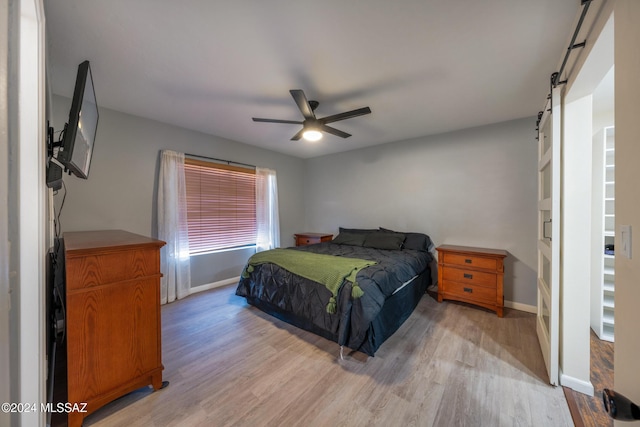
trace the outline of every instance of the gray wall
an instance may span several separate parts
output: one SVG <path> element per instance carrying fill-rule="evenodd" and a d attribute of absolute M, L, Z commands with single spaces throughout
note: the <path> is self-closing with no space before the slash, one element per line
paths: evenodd
<path fill-rule="evenodd" d="M 535 118 L 529 118 L 352 151 L 308 160 L 305 190 L 306 194 L 306 230 L 337 233 L 338 226 L 367 228 L 384 227 L 401 231 L 419 231 L 430 235 L 436 245 L 454 244 L 506 249 L 510 253 L 506 261 L 505 286 L 505 300 L 536 306 L 537 172 L 537 146 L 535 138 Z"/>
<path fill-rule="evenodd" d="M 307 160 L 300 159 L 107 109 L 101 109 L 96 145 L 89 178 L 85 181 L 74 177 L 64 177 L 68 192 L 61 217 L 62 231 L 117 228 L 155 237 L 156 233 L 157 179 L 160 149 L 170 149 L 237 161 L 275 169 L 278 174 L 281 246 L 292 246 L 294 233 L 304 231 L 337 233 L 338 227 L 386 227 L 398 230 L 426 232 L 437 245 L 445 243 L 500 248 L 508 250 L 505 279 L 505 299 L 527 305 L 536 305 L 536 242 L 537 156 L 533 118 L 519 120 L 390 144 Z M 192 262 L 192 287 L 238 276 L 251 251 L 246 250 L 193 257 Z M 55 96 L 53 106 L 55 130 L 62 129 L 70 104 L 70 99 Z M 56 205 L 62 200 L 58 194 Z"/>
<path fill-rule="evenodd" d="M 65 175 L 67 193 L 61 217 L 62 231 L 74 231 L 108 229 L 119 229 L 150 236 L 157 236 L 157 184 L 160 150 L 166 149 L 208 156 L 271 168 L 277 171 L 282 246 L 293 245 L 293 235 L 304 227 L 304 213 L 301 201 L 304 197 L 304 160 L 265 150 L 249 145 L 106 109 L 101 108 L 94 152 L 88 181 Z M 215 282 L 240 275 L 241 271 L 252 251 L 243 250 L 216 254 L 202 255 L 192 258 L 192 287 Z M 54 95 L 53 104 L 54 129 L 61 130 L 68 117 L 71 99 Z M 63 190 L 55 197 L 56 207 L 60 206 Z"/>

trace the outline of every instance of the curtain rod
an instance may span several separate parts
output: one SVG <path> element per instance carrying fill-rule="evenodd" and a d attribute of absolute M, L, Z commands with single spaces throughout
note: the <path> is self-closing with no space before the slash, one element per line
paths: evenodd
<path fill-rule="evenodd" d="M 230 165 L 231 164 L 240 165 L 252 168 L 257 168 L 257 166 L 244 163 L 227 160 L 216 158 L 205 156 L 187 153 L 185 153 L 185 156 L 195 157 L 200 158 L 212 160 L 216 161 Z"/>

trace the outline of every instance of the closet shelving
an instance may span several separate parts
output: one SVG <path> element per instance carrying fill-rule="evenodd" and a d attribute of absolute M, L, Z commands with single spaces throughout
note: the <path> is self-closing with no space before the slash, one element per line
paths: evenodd
<path fill-rule="evenodd" d="M 615 132 L 614 127 L 606 127 L 600 136 L 602 147 L 602 179 L 599 184 L 602 189 L 602 196 L 600 200 L 602 207 L 595 210 L 602 212 L 601 243 L 598 248 L 599 256 L 597 262 L 597 272 L 596 279 L 592 286 L 592 301 L 591 322 L 592 328 L 601 340 L 614 341 L 615 283 L 615 252 L 607 249 L 611 247 L 615 248 L 614 244 L 615 236 Z"/>

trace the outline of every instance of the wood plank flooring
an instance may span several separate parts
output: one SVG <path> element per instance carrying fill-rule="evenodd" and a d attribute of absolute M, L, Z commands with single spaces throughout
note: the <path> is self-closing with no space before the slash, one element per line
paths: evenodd
<path fill-rule="evenodd" d="M 374 358 L 345 350 L 345 360 L 340 360 L 337 344 L 284 323 L 248 305 L 243 298 L 234 295 L 235 285 L 197 294 L 162 307 L 164 379 L 170 381 L 170 386 L 155 393 L 148 387 L 134 392 L 100 409 L 85 420 L 85 426 L 366 426 L 573 426 L 562 388 L 549 386 L 535 331 L 535 315 L 507 309 L 503 319 L 493 313 L 458 303 L 446 302 L 439 304 L 426 294 L 412 315 L 392 337 L 382 345 Z"/>
<path fill-rule="evenodd" d="M 614 376 L 614 369 L 613 365 L 614 357 L 614 344 L 606 341 L 600 340 L 595 333 L 591 330 L 590 345 L 591 353 L 590 378 L 595 390 L 594 396 L 588 396 L 565 387 L 564 392 L 567 400 L 570 405 L 570 410 L 576 427 L 602 427 L 613 426 L 613 421 L 605 411 L 602 399 L 602 392 L 604 388 L 613 388 Z"/>

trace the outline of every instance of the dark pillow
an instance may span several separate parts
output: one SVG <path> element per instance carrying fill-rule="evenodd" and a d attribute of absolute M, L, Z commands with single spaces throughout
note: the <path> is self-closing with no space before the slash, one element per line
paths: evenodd
<path fill-rule="evenodd" d="M 431 246 L 431 240 L 429 236 L 421 233 L 410 232 L 412 233 L 406 233 L 406 238 L 404 244 L 404 249 L 410 249 L 424 251 L 429 251 L 429 247 Z"/>
<path fill-rule="evenodd" d="M 341 228 L 339 234 L 332 241 L 332 243 L 339 244 L 351 245 L 356 246 L 362 246 L 365 240 L 366 234 L 362 233 L 356 233 L 345 231 Z"/>
<path fill-rule="evenodd" d="M 376 233 L 380 231 L 379 229 L 351 229 L 347 228 L 339 227 L 339 231 L 340 233 L 345 232 L 357 234 L 363 234 Z"/>
<path fill-rule="evenodd" d="M 405 235 L 401 233 L 390 232 L 386 232 L 380 231 L 381 232 L 367 234 L 365 238 L 363 246 L 372 248 L 394 250 L 398 250 L 402 249 L 404 240 L 405 240 Z"/>
<path fill-rule="evenodd" d="M 406 249 L 425 251 L 428 252 L 430 247 L 432 244 L 430 237 L 426 234 L 414 232 L 408 232 L 404 233 L 406 237 L 404 243 L 403 248 Z M 384 232 L 391 232 L 393 231 L 380 227 L 380 230 Z"/>

